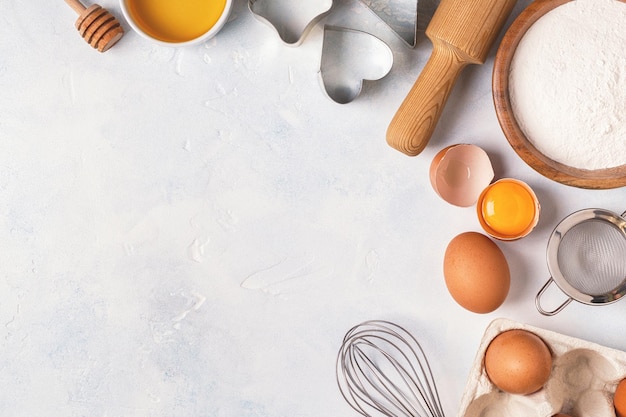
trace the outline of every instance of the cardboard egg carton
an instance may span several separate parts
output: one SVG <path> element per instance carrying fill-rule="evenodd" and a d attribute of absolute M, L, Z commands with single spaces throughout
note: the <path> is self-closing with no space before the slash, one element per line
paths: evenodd
<path fill-rule="evenodd" d="M 487 328 L 480 345 L 474 364 L 470 371 L 467 386 L 461 401 L 459 417 L 550 417 L 560 412 L 569 414 L 575 417 L 597 416 L 614 417 L 613 395 L 620 380 L 626 377 L 626 352 L 613 349 L 593 343 L 506 319 L 496 319 Z M 500 333 L 511 329 L 523 329 L 534 333 L 543 339 L 551 351 L 553 360 L 552 372 L 548 381 L 541 390 L 529 395 L 519 395 L 503 392 L 493 385 L 487 376 L 484 365 L 484 354 L 492 339 Z"/>

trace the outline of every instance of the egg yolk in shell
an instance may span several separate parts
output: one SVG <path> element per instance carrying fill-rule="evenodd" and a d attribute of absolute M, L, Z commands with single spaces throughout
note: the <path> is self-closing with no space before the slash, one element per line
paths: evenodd
<path fill-rule="evenodd" d="M 486 191 L 481 201 L 481 212 L 483 219 L 488 226 L 498 233 L 507 236 L 514 236 L 522 234 L 526 229 L 532 225 L 536 215 L 536 202 L 534 197 L 522 184 L 512 181 L 498 181 L 490 186 Z"/>

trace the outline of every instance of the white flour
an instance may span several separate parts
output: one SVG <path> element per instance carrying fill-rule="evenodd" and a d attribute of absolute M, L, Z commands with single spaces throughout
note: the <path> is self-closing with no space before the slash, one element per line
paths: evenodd
<path fill-rule="evenodd" d="M 551 159 L 572 167 L 593 170 L 613 167 L 626 164 L 626 4 L 616 0 L 575 0 L 556 8 L 538 20 L 528 31 L 521 41 L 513 58 L 509 80 L 511 101 L 518 124 L 537 149 Z"/>

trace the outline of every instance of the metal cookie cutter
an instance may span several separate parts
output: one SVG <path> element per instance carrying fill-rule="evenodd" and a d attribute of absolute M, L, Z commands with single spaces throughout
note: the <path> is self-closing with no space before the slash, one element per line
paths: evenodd
<path fill-rule="evenodd" d="M 384 23 L 391 28 L 394 32 L 405 44 L 411 48 L 415 47 L 417 40 L 418 4 L 418 0 L 361 0 L 361 2 L 374 12 Z"/>
<path fill-rule="evenodd" d="M 249 0 L 248 5 L 250 10 L 256 18 L 266 23 L 276 30 L 282 41 L 289 46 L 298 46 L 311 29 L 324 17 L 331 11 L 333 4 L 333 0 Z"/>
<path fill-rule="evenodd" d="M 393 55 L 389 46 L 378 38 L 368 33 L 357 30 L 327 25 L 324 29 L 324 35 L 320 71 L 320 75 L 325 91 L 330 98 L 340 104 L 345 104 L 350 102 L 360 94 L 364 80 L 376 81 L 382 78 L 388 74 L 393 64 Z"/>

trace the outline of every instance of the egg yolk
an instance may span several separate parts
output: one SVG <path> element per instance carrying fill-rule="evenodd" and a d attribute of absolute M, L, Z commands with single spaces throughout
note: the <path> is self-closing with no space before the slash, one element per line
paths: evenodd
<path fill-rule="evenodd" d="M 515 236 L 524 232 L 532 223 L 536 214 L 536 203 L 534 198 L 528 190 L 523 186 L 515 182 L 503 181 L 495 183 L 486 191 L 481 203 L 481 210 L 483 219 L 488 226 L 498 233 L 508 236 Z"/>
<path fill-rule="evenodd" d="M 221 16 L 226 6 L 226 0 L 128 0 L 129 13 L 145 33 L 157 39 L 168 42 L 185 42 L 196 38 L 204 34 L 214 26 Z"/>

